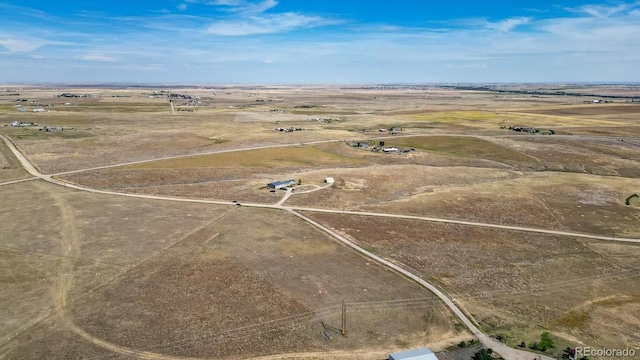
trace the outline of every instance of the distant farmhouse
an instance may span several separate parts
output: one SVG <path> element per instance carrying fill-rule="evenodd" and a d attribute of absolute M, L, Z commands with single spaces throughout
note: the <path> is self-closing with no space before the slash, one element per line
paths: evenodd
<path fill-rule="evenodd" d="M 294 180 L 286 180 L 284 181 L 277 181 L 267 184 L 267 187 L 271 189 L 279 189 L 287 187 L 288 186 L 293 185 L 297 182 Z"/>
<path fill-rule="evenodd" d="M 25 122 L 13 121 L 10 125 L 10 126 L 15 127 L 25 127 L 36 126 L 39 124 L 32 122 Z"/>

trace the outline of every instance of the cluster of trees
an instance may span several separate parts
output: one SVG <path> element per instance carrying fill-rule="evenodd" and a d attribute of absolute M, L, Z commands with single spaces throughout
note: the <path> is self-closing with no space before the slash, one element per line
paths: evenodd
<path fill-rule="evenodd" d="M 538 351 L 546 351 L 555 347 L 554 343 L 548 332 L 543 332 L 540 336 L 540 341 L 534 343 L 528 348 Z M 491 348 L 487 349 L 483 348 L 476 352 L 472 358 L 474 360 L 494 360 L 498 359 Z M 588 357 L 584 356 L 580 358 L 576 358 L 576 350 L 569 347 L 567 347 L 563 350 L 562 359 L 570 360 L 589 360 Z M 463 341 L 458 344 L 458 347 L 462 348 L 480 343 L 475 339 L 473 339 L 468 342 Z M 517 345 L 521 348 L 527 347 L 524 341 Z"/>
<path fill-rule="evenodd" d="M 504 129 L 506 129 L 519 132 L 525 132 L 535 134 L 551 135 L 555 134 L 555 131 L 551 129 L 546 129 L 532 128 L 520 126 L 502 126 L 499 128 Z"/>
<path fill-rule="evenodd" d="M 554 343 L 550 336 L 548 332 L 543 332 L 540 337 L 540 341 L 539 342 L 535 342 L 529 346 L 530 349 L 535 350 L 542 351 L 546 351 L 555 347 Z M 523 340 L 518 346 L 522 348 L 526 348 L 526 344 Z"/>
<path fill-rule="evenodd" d="M 482 348 L 473 355 L 472 360 L 492 360 L 503 359 L 493 355 L 494 351 L 490 348 L 486 349 Z M 458 347 L 463 348 L 475 345 L 480 342 L 476 339 L 472 339 L 468 342 L 462 341 L 458 344 Z"/>
<path fill-rule="evenodd" d="M 494 351 L 490 348 L 488 349 L 481 349 L 480 351 L 476 352 L 472 358 L 474 360 L 494 360 L 496 359 L 492 356 L 493 352 Z"/>
<path fill-rule="evenodd" d="M 467 347 L 468 346 L 472 346 L 477 344 L 480 342 L 476 339 L 471 339 L 468 343 L 464 341 L 461 341 L 458 345 L 458 347 L 463 348 Z"/>

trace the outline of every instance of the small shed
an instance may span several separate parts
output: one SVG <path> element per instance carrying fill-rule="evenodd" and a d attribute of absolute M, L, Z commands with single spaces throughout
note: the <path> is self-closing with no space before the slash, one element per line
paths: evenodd
<path fill-rule="evenodd" d="M 292 185 L 293 185 L 297 182 L 295 180 L 291 179 L 292 180 L 278 181 L 277 181 L 267 184 L 267 187 L 271 189 L 279 189 Z"/>
<path fill-rule="evenodd" d="M 325 180 L 325 183 L 329 184 L 333 184 L 335 181 L 335 179 L 331 177 L 327 177 Z"/>
<path fill-rule="evenodd" d="M 389 360 L 437 360 L 436 355 L 432 351 L 427 348 L 420 348 L 394 353 L 389 355 Z"/>

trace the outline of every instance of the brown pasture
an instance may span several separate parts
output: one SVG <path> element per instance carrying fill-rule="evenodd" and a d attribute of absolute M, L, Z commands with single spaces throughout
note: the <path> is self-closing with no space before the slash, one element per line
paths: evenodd
<path fill-rule="evenodd" d="M 587 94 L 634 96 L 638 88 L 573 86 L 495 85 L 506 92 L 463 90 L 447 87 L 377 88 L 257 86 L 179 87 L 172 91 L 201 98 L 198 106 L 175 102 L 183 110 L 172 114 L 166 97 L 148 98 L 162 89 L 19 88 L 20 96 L 0 96 L 0 126 L 16 121 L 37 122 L 39 127 L 0 128 L 43 173 L 78 172 L 57 177 L 88 187 L 131 193 L 274 204 L 285 192 L 272 193 L 263 187 L 272 180 L 300 179 L 304 185 L 284 205 L 415 215 L 583 232 L 613 237 L 640 237 L 640 204 L 624 205 L 624 198 L 640 191 L 638 106 L 618 97 L 607 104 L 585 104 Z M 384 356 L 394 350 L 426 345 L 438 350 L 471 338 L 434 296 L 395 273 L 367 260 L 285 211 L 153 200 L 82 192 L 35 180 L 0 186 L 0 310 L 0 341 L 0 358 L 137 358 L 145 350 L 152 359 L 199 358 L 297 357 L 349 359 Z M 559 351 L 565 346 L 632 346 L 640 341 L 640 294 L 637 279 L 640 251 L 638 245 L 407 220 L 308 213 L 312 217 L 349 237 L 362 246 L 417 273 L 444 289 L 489 335 L 503 335 L 510 345 L 537 340 L 542 331 L 550 331 Z M 0 142 L 0 183 L 28 177 L 10 151 Z M 320 322 L 339 327 L 341 300 L 348 302 L 349 325 L 347 338 L 330 331 L 331 341 L 323 339 Z M 352 147 L 342 140 L 379 142 L 414 151 L 392 155 Z M 18 112 L 15 100 L 24 97 L 46 106 L 47 113 Z M 556 130 L 553 136 L 530 135 L 499 128 L 514 125 Z M 302 193 L 332 176 L 336 184 L 318 191 Z M 66 100 L 56 96 L 66 91 L 90 96 Z M 41 126 L 64 127 L 65 131 L 43 132 Z M 304 129 L 293 132 L 274 131 L 278 126 Z M 520 90 L 548 92 L 537 98 Z M 402 127 L 396 135 L 379 130 Z"/>
<path fill-rule="evenodd" d="M 0 142 L 0 182 L 22 179 L 27 177 L 28 175 L 21 167 L 19 162 L 13 155 L 8 148 L 4 143 L 5 142 Z"/>
<path fill-rule="evenodd" d="M 469 336 L 456 328 L 453 318 L 434 296 L 397 274 L 368 261 L 291 215 L 274 210 L 268 211 L 134 199 L 125 197 L 101 196 L 67 190 L 49 184 L 30 183 L 1 188 L 4 199 L 0 221 L 8 225 L 13 217 L 26 218 L 7 230 L 16 236 L 2 249 L 4 290 L 12 292 L 13 297 L 3 300 L 3 308 L 16 309 L 7 314 L 3 350 L 9 357 L 24 356 L 65 358 L 70 356 L 103 354 L 105 348 L 119 357 L 147 351 L 164 356 L 184 356 L 232 358 L 294 352 L 380 350 L 406 347 L 428 342 L 443 348 Z M 325 341 L 319 332 L 321 321 L 339 327 L 341 300 L 349 304 L 349 338 L 332 333 L 332 341 Z M 48 211 L 19 207 L 17 199 L 39 204 Z M 62 347 L 44 345 L 59 336 L 73 346 Z M 29 211 L 36 211 L 37 216 L 28 216 Z M 77 336 L 90 342 L 77 342 Z"/>
<path fill-rule="evenodd" d="M 567 343 L 573 337 L 580 339 L 581 343 L 592 346 L 629 346 L 640 341 L 637 332 L 627 330 L 637 328 L 640 318 L 637 311 L 640 294 L 637 280 L 639 262 L 635 256 L 640 250 L 636 244 L 609 244 L 605 242 L 579 240 L 568 237 L 476 228 L 459 225 L 432 223 L 412 220 L 384 219 L 374 217 L 308 213 L 311 217 L 339 231 L 361 245 L 399 263 L 444 287 L 471 310 L 471 315 L 490 333 L 507 335 L 512 345 L 533 341 L 545 329 L 550 330 Z M 606 327 L 600 326 L 603 320 L 624 309 L 627 317 L 617 316 L 615 322 L 606 322 Z M 522 332 L 511 330 L 534 325 L 527 338 L 517 337 Z M 578 320 L 574 314 L 586 311 L 589 315 Z M 625 336 L 611 336 L 611 332 Z"/>

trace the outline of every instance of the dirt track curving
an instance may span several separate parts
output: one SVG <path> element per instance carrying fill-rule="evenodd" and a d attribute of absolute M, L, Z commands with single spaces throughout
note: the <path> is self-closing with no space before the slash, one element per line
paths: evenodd
<path fill-rule="evenodd" d="M 482 341 L 485 346 L 492 348 L 507 359 L 529 359 L 534 355 L 528 352 L 510 348 L 482 333 L 477 327 L 459 308 L 452 300 L 441 291 L 414 274 L 398 266 L 359 247 L 340 235 L 297 212 L 301 210 L 306 211 L 412 219 L 430 221 L 513 230 L 582 237 L 595 239 L 631 242 L 640 242 L 636 239 L 611 238 L 603 236 L 551 230 L 444 219 L 413 216 L 409 216 L 380 213 L 370 213 L 324 209 L 281 206 L 288 196 L 285 196 L 277 205 L 253 204 L 243 204 L 244 206 L 284 210 L 289 211 L 311 224 L 319 228 L 364 255 L 412 279 L 437 295 L 466 326 L 477 337 Z M 94 336 L 75 324 L 72 319 L 66 316 L 65 311 L 67 304 L 67 295 L 73 284 L 73 265 L 71 258 L 79 256 L 78 236 L 76 229 L 73 211 L 65 201 L 64 196 L 54 192 L 50 192 L 61 212 L 63 247 L 63 261 L 59 268 L 55 289 L 55 307 L 63 316 L 66 325 L 85 340 L 119 354 L 147 359 L 177 359 L 176 357 L 150 352 L 145 352 L 118 345 Z M 33 176 L 48 182 L 73 189 L 111 195 L 128 196 L 149 199 L 216 204 L 235 205 L 229 202 L 196 200 L 180 198 L 172 198 L 144 195 L 129 195 L 116 192 L 91 189 L 69 184 L 40 173 L 6 137 L 0 136 L 9 147 L 27 171 Z M 552 359 L 544 356 L 543 359 Z"/>

